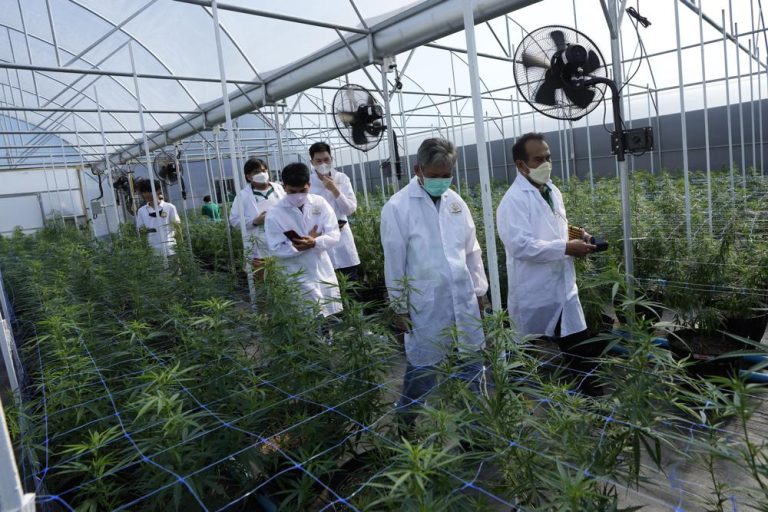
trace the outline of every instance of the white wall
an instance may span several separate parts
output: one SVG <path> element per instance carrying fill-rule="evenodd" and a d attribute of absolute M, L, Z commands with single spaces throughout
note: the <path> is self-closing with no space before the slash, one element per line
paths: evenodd
<path fill-rule="evenodd" d="M 0 172 L 0 234 L 9 234 L 18 225 L 26 232 L 32 232 L 44 226 L 44 219 L 50 219 L 63 215 L 65 218 L 91 216 L 90 201 L 97 198 L 100 194 L 97 180 L 87 169 L 82 172 L 73 168 L 60 169 L 36 169 Z M 105 212 L 97 216 L 93 224 L 96 236 L 107 235 L 107 215 L 109 219 L 110 231 L 115 231 L 117 227 L 113 204 L 113 198 L 108 180 L 104 178 L 104 196 L 101 200 L 105 207 Z M 81 180 L 84 190 L 81 195 L 80 186 Z"/>

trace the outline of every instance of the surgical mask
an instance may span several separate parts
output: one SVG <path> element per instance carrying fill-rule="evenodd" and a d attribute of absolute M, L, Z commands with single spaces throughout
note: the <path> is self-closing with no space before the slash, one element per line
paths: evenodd
<path fill-rule="evenodd" d="M 286 201 L 294 207 L 299 208 L 303 207 L 306 201 L 308 193 L 304 192 L 305 193 L 295 193 L 286 195 Z"/>
<path fill-rule="evenodd" d="M 549 181 L 551 174 L 552 168 L 552 164 L 549 162 L 544 162 L 535 168 L 529 168 L 529 178 L 536 183 L 540 185 L 544 185 Z"/>
<path fill-rule="evenodd" d="M 265 184 L 269 183 L 269 176 L 268 172 L 261 172 L 254 174 L 251 179 L 251 182 L 257 184 Z"/>
<path fill-rule="evenodd" d="M 442 194 L 446 192 L 452 183 L 452 177 L 450 178 L 423 178 L 423 187 L 426 192 L 431 196 L 436 197 L 442 196 Z"/>
<path fill-rule="evenodd" d="M 332 168 L 331 164 L 327 164 L 323 163 L 325 164 L 320 164 L 319 166 L 315 167 L 316 171 L 321 175 L 326 176 L 330 176 Z"/>

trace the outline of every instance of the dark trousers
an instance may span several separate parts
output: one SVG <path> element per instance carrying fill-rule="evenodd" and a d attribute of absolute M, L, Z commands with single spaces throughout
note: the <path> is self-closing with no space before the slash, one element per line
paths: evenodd
<path fill-rule="evenodd" d="M 338 272 L 345 275 L 348 281 L 355 282 L 359 281 L 359 265 L 355 265 L 353 266 L 335 269 L 337 273 Z"/>
<path fill-rule="evenodd" d="M 559 319 L 552 340 L 557 344 L 563 355 L 563 366 L 569 378 L 573 380 L 578 391 L 590 396 L 602 396 L 602 391 L 594 374 L 599 367 L 599 363 L 596 359 L 602 355 L 607 345 L 608 340 L 597 340 L 586 343 L 594 334 L 586 330 L 561 337 L 561 323 Z"/>

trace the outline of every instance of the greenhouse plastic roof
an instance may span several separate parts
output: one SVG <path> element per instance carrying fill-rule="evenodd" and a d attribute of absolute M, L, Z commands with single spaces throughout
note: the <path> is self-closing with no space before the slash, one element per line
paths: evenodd
<path fill-rule="evenodd" d="M 0 101 L 8 108 L 23 107 L 28 110 L 8 110 L 3 118 L 2 130 L 63 131 L 62 138 L 79 149 L 91 161 L 103 156 L 96 97 L 104 111 L 103 124 L 110 153 L 142 139 L 129 52 L 134 54 L 141 99 L 147 132 L 160 132 L 221 103 L 221 89 L 211 9 L 198 0 L 4 0 L 0 16 L 0 61 L 69 70 L 97 69 L 120 76 L 86 75 L 54 70 L 0 69 Z M 224 66 L 232 97 L 279 72 L 294 69 L 313 54 L 335 47 L 343 47 L 340 36 L 351 40 L 368 29 L 431 7 L 461 9 L 461 0 L 355 0 L 232 1 L 219 4 Z M 548 23 L 575 26 L 593 38 L 610 64 L 610 38 L 600 1 L 530 0 L 497 2 L 513 13 L 477 26 L 477 39 L 484 90 L 494 91 L 483 104 L 490 116 L 509 116 L 515 93 L 509 54 L 527 31 Z M 411 133 L 447 127 L 448 108 L 445 101 L 449 88 L 460 96 L 470 93 L 463 32 L 427 25 L 422 30 L 434 33 L 437 45 L 457 49 L 453 52 L 418 44 L 418 51 L 402 53 L 396 57 L 403 74 L 402 108 L 418 115 L 398 116 L 399 108 L 393 100 L 394 123 L 407 125 Z M 626 73 L 636 87 L 673 91 L 662 98 L 660 108 L 680 108 L 674 88 L 678 82 L 673 2 L 629 2 L 654 22 L 648 29 L 639 28 L 647 53 L 660 55 L 651 58 L 652 67 L 639 60 L 639 46 L 634 26 L 625 17 L 622 28 Z M 324 134 L 329 132 L 325 111 L 334 91 L 314 91 L 284 99 L 287 107 L 297 112 L 289 129 Z M 679 0 L 685 81 L 694 84 L 702 78 L 698 14 L 688 0 Z M 704 15 L 719 24 L 722 10 L 740 34 L 765 27 L 759 2 L 737 2 L 731 14 L 726 0 L 711 0 L 704 5 Z M 740 75 L 747 75 L 750 68 L 765 70 L 765 33 L 740 39 L 745 48 L 740 52 L 732 45 L 729 75 L 734 78 L 737 54 Z M 706 78 L 710 80 L 725 76 L 722 44 L 705 45 Z M 349 72 L 346 79 L 372 89 L 381 83 L 378 69 L 368 65 L 368 76 L 359 71 Z M 723 34 L 709 22 L 701 24 L 704 41 L 717 41 Z M 19 145 L 52 144 L 52 137 L 29 135 Z M 722 103 L 723 85 L 712 85 L 710 103 Z M 748 38 L 754 43 L 753 56 L 760 50 L 763 57 L 750 59 L 747 53 Z M 320 27 L 303 24 L 301 19 L 329 25 Z M 153 75 L 174 76 L 175 80 L 149 78 Z M 329 88 L 340 85 L 336 79 L 324 83 Z M 200 77 L 208 81 L 189 81 L 183 77 Z M 691 107 L 700 108 L 700 100 L 693 99 Z M 158 138 L 153 147 L 169 142 Z M 602 108 L 592 115 L 602 117 Z"/>

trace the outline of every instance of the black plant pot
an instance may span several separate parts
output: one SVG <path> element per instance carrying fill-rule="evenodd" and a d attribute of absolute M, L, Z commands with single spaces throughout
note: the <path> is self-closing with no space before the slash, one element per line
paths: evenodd
<path fill-rule="evenodd" d="M 746 345 L 724 334 L 718 332 L 712 333 L 704 333 L 690 328 L 677 331 L 668 337 L 669 348 L 678 359 L 689 358 L 693 363 L 686 369 L 693 375 L 706 377 L 715 376 L 727 377 L 749 368 L 751 364 L 739 357 L 719 359 L 717 357 L 730 352 L 748 349 Z"/>
<path fill-rule="evenodd" d="M 757 343 L 761 341 L 768 325 L 768 313 L 763 315 L 748 317 L 727 317 L 723 322 L 722 330 L 729 333 L 737 335 L 741 337 L 747 338 Z"/>

